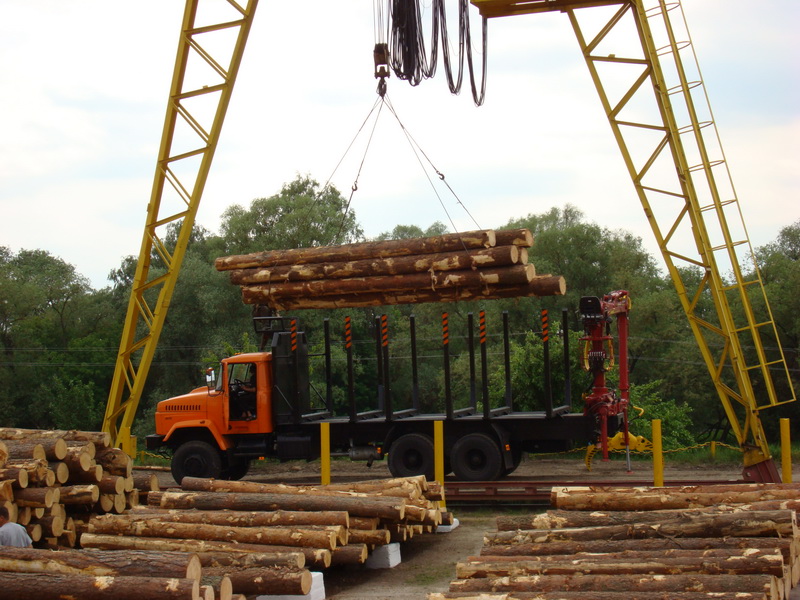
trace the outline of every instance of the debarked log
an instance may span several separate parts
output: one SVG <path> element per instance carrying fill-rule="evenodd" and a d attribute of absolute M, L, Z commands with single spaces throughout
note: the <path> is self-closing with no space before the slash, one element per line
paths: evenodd
<path fill-rule="evenodd" d="M 200 577 L 202 563 L 196 554 L 184 552 L 160 552 L 133 550 L 118 550 L 112 551 L 63 549 L 56 552 L 41 549 L 8 547 L 3 549 L 0 559 L 0 571 L 13 571 L 17 572 L 77 574 L 101 576 L 130 576 L 163 577 L 186 579 L 196 579 Z"/>
<path fill-rule="evenodd" d="M 195 579 L 184 579 L 149 577 L 134 577 L 122 576 L 118 577 L 66 574 L 21 573 L 1 572 L 0 577 L 0 587 L 7 596 L 16 600 L 62 600 L 66 597 L 79 598 L 83 600 L 106 600 L 111 597 L 117 600 L 176 600 L 199 599 L 199 581 Z"/>
<path fill-rule="evenodd" d="M 309 281 L 287 282 L 274 282 L 247 285 L 242 290 L 251 293 L 257 293 L 266 298 L 303 297 L 313 295 L 341 295 L 371 293 L 406 292 L 416 290 L 433 290 L 456 288 L 477 288 L 488 285 L 511 286 L 526 286 L 535 276 L 535 268 L 530 264 L 483 269 L 417 273 L 412 274 L 365 277 L 356 277 L 341 279 L 321 279 Z"/>
<path fill-rule="evenodd" d="M 285 567 L 254 568 L 248 569 L 231 569 L 227 567 L 212 567 L 203 569 L 203 582 L 208 581 L 208 578 L 227 576 L 230 580 L 234 591 L 248 595 L 297 595 L 302 596 L 310 593 L 312 582 L 312 575 L 307 569 L 293 569 Z"/>
<path fill-rule="evenodd" d="M 566 294 L 566 284 L 562 276 L 538 275 L 526 284 L 520 285 L 482 285 L 475 287 L 444 288 L 435 290 L 423 289 L 392 292 L 357 293 L 312 297 L 296 297 L 276 298 L 258 287 L 252 286 L 242 286 L 242 301 L 247 304 L 267 304 L 274 309 L 283 311 L 309 309 L 350 308 L 389 305 L 456 302 L 524 297 L 542 297 Z"/>
<path fill-rule="evenodd" d="M 302 281 L 399 275 L 418 273 L 493 268 L 527 263 L 527 250 L 511 245 L 474 250 L 458 251 L 445 253 L 356 260 L 342 262 L 320 263 L 239 269 L 230 272 L 230 280 L 232 284 L 241 285 Z"/>
<path fill-rule="evenodd" d="M 772 575 L 707 575 L 699 574 L 644 577 L 640 575 L 577 575 L 536 575 L 455 580 L 450 583 L 450 592 L 463 592 L 470 591 L 493 592 L 559 591 L 564 590 L 588 592 L 614 590 L 618 592 L 664 592 L 688 590 L 707 592 L 746 592 L 767 593 L 770 597 L 778 598 L 783 590 L 782 582 Z"/>
<path fill-rule="evenodd" d="M 303 553 L 299 552 L 273 553 L 239 552 L 213 551 L 205 551 L 197 554 L 203 567 L 228 567 L 238 569 L 265 567 L 282 567 L 301 568 L 305 566 L 305 557 Z"/>
<path fill-rule="evenodd" d="M 138 507 L 125 515 L 132 520 L 137 519 L 157 518 L 163 522 L 204 523 L 208 524 L 247 527 L 280 526 L 337 525 L 347 528 L 350 524 L 349 513 L 342 511 L 245 511 L 223 510 L 214 511 L 186 510 L 173 510 L 153 509 L 149 507 Z"/>
<path fill-rule="evenodd" d="M 233 541 L 242 543 L 280 545 L 332 549 L 337 546 L 337 532 L 327 529 L 317 530 L 287 527 L 237 527 L 180 523 L 164 523 L 156 519 L 131 521 L 117 518 L 117 515 L 98 515 L 89 520 L 88 533 L 115 534 L 134 536 L 225 541 Z"/>
<path fill-rule="evenodd" d="M 460 579 L 533 575 L 567 575 L 574 574 L 595 575 L 638 574 L 672 575 L 683 573 L 696 573 L 712 575 L 768 574 L 780 577 L 784 575 L 784 565 L 782 556 L 778 553 L 756 557 L 720 558 L 695 560 L 679 558 L 670 558 L 617 560 L 589 557 L 562 557 L 560 561 L 535 559 L 494 562 L 477 561 L 459 562 L 456 566 L 456 576 Z"/>
<path fill-rule="evenodd" d="M 346 511 L 355 516 L 371 516 L 398 521 L 405 517 L 405 503 L 402 499 L 384 498 L 341 497 L 258 493 L 181 492 L 162 492 L 158 501 L 161 508 L 196 508 L 202 510 L 221 510 L 225 509 L 238 510 L 270 511 L 279 510 L 304 510 L 308 511 L 325 510 Z"/>
<path fill-rule="evenodd" d="M 219 271 L 262 266 L 273 266 L 345 261 L 447 252 L 478 248 L 488 248 L 496 245 L 495 230 L 482 230 L 422 238 L 418 238 L 347 244 L 343 245 L 268 251 L 249 254 L 220 257 L 215 260 L 215 268 Z"/>

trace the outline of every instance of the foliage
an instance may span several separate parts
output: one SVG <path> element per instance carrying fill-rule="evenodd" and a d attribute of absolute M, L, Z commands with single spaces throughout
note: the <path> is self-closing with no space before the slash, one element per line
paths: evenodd
<path fill-rule="evenodd" d="M 642 416 L 637 416 L 638 411 L 633 407 L 630 414 L 631 420 L 630 431 L 636 435 L 642 435 L 652 441 L 652 420 L 662 420 L 662 442 L 664 450 L 671 450 L 688 447 L 697 443 L 693 425 L 691 409 L 687 403 L 663 397 L 660 391 L 663 382 L 656 380 L 642 385 L 632 385 L 630 389 L 630 401 L 633 406 L 643 410 Z"/>

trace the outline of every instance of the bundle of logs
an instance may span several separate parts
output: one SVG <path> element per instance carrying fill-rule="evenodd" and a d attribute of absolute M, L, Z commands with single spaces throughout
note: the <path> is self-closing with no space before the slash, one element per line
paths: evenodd
<path fill-rule="evenodd" d="M 580 487 L 553 489 L 551 503 L 557 508 L 542 514 L 521 517 L 503 516 L 497 518 L 497 532 L 486 535 L 481 553 L 457 564 L 457 580 L 452 581 L 449 592 L 428 594 L 428 600 L 465 600 L 478 597 L 482 600 L 552 600 L 609 600 L 624 597 L 691 600 L 710 597 L 719 600 L 785 600 L 800 577 L 796 515 L 800 484 L 732 484 L 665 488 L 598 488 Z"/>
<path fill-rule="evenodd" d="M 138 503 L 137 483 L 132 475 L 132 461 L 124 452 L 110 447 L 110 435 L 99 432 L 65 431 L 0 428 L 0 499 L 9 511 L 9 519 L 25 526 L 36 547 L 73 547 L 76 542 L 76 528 L 93 514 L 112 512 L 120 513 Z M 150 476 L 145 476 L 138 481 L 139 486 L 150 489 L 155 485 Z"/>
<path fill-rule="evenodd" d="M 528 263 L 527 248 L 533 245 L 533 236 L 528 229 L 501 230 L 485 230 L 423 238 L 382 241 L 333 246 L 269 251 L 216 258 L 216 270 L 230 272 L 231 282 L 241 287 L 243 301 L 248 304 L 265 305 L 277 312 L 300 309 L 345 308 L 430 302 L 445 302 L 516 297 L 564 295 L 566 287 L 562 276 L 536 275 L 534 266 Z"/>

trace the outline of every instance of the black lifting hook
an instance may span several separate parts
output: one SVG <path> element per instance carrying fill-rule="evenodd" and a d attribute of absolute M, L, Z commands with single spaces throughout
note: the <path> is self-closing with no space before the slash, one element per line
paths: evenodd
<path fill-rule="evenodd" d="M 390 71 L 388 66 L 389 56 L 388 45 L 385 43 L 376 43 L 374 47 L 373 54 L 375 68 L 374 77 L 380 79 L 377 89 L 378 94 L 382 98 L 384 97 L 387 89 L 386 78 L 390 76 Z"/>

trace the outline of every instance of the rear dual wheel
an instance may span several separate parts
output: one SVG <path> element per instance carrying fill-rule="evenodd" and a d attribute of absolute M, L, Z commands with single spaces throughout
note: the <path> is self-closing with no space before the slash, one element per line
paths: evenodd
<path fill-rule="evenodd" d="M 459 480 L 468 481 L 492 481 L 500 478 L 505 469 L 502 453 L 498 444 L 494 439 L 484 433 L 473 433 L 460 438 L 453 447 L 451 458 L 454 473 Z"/>

